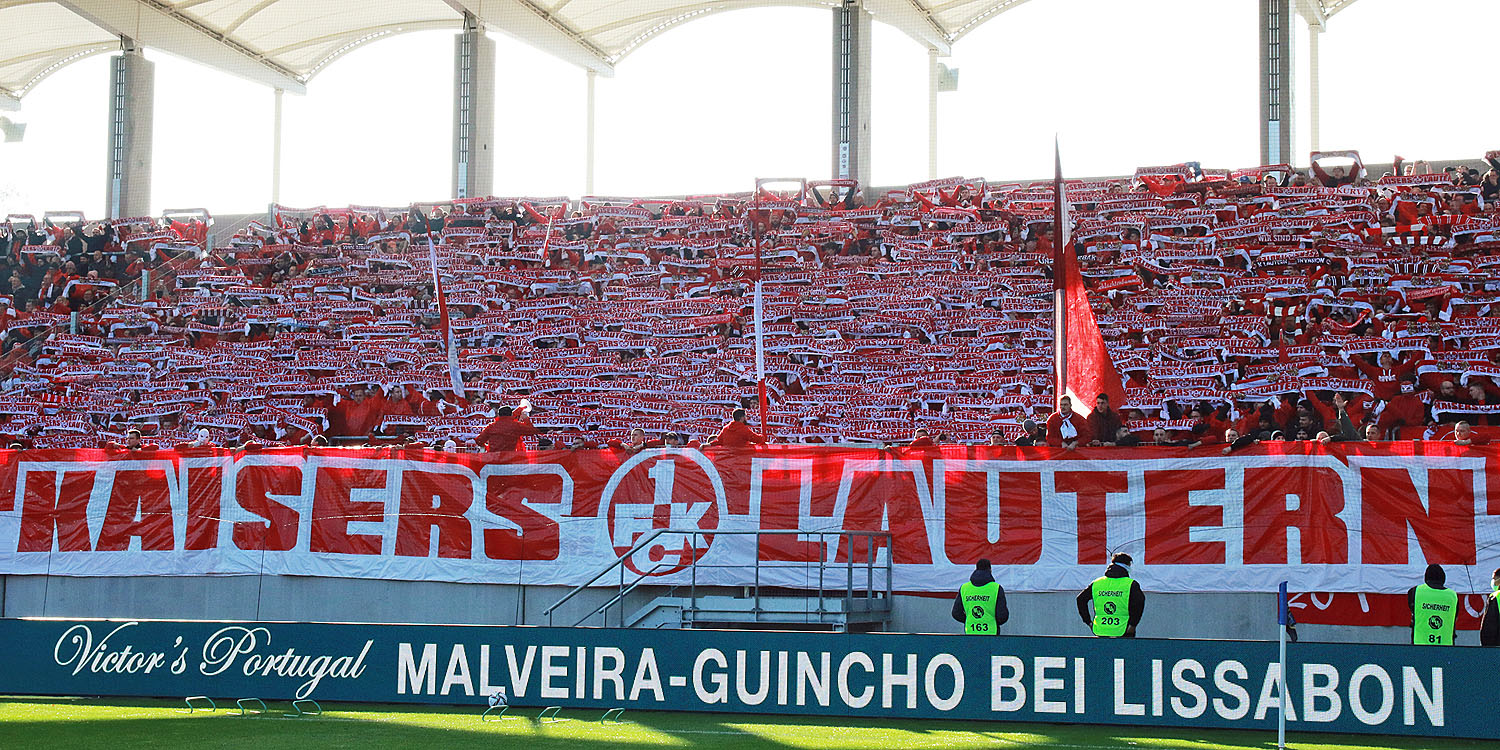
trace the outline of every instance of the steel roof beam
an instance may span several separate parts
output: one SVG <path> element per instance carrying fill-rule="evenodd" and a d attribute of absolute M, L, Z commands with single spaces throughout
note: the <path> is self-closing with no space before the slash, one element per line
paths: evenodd
<path fill-rule="evenodd" d="M 939 23 L 931 10 L 919 0 L 864 0 L 863 5 L 876 19 L 895 27 L 929 48 L 937 49 L 940 55 L 951 55 L 952 34 Z"/>
<path fill-rule="evenodd" d="M 1327 15 L 1321 0 L 1297 0 L 1296 4 L 1300 15 L 1304 18 L 1310 28 L 1321 30 L 1326 29 Z"/>
<path fill-rule="evenodd" d="M 59 4 L 110 33 L 132 39 L 142 46 L 167 52 L 249 80 L 297 94 L 306 94 L 305 82 L 299 74 L 264 54 L 245 45 L 232 36 L 220 32 L 161 0 L 58 0 Z"/>
<path fill-rule="evenodd" d="M 608 77 L 614 77 L 614 66 L 611 57 L 591 39 L 534 0 L 507 0 L 501 3 L 466 0 L 443 0 L 461 14 L 466 13 L 478 18 L 485 27 L 501 31 L 529 43 L 566 61 Z"/>
<path fill-rule="evenodd" d="M 1352 5 L 1357 0 L 1317 0 L 1323 11 L 1325 17 L 1331 17 Z"/>

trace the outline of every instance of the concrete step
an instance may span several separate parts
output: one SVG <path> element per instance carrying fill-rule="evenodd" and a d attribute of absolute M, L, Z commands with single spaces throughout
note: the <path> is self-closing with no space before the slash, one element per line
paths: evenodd
<path fill-rule="evenodd" d="M 660 597 L 627 618 L 626 623 L 628 627 L 675 627 L 670 623 L 675 619 L 676 627 L 691 627 L 695 625 L 780 624 L 826 625 L 841 629 L 851 625 L 887 624 L 890 619 L 890 602 L 883 597 L 847 599 L 843 597 L 789 596 L 771 596 L 751 597 L 712 595 L 694 599 L 687 597 Z"/>

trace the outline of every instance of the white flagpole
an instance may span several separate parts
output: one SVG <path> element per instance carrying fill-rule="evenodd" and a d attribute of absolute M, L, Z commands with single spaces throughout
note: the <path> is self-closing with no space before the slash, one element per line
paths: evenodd
<path fill-rule="evenodd" d="M 434 284 L 434 292 L 439 304 L 439 311 L 451 387 L 457 397 L 464 397 L 465 395 L 459 367 L 458 354 L 446 305 L 445 294 L 441 283 L 435 247 L 429 226 L 427 237 L 429 248 L 429 256 Z"/>
<path fill-rule="evenodd" d="M 1287 663 L 1286 650 L 1286 630 L 1284 626 L 1279 629 L 1279 662 L 1281 671 L 1279 691 L 1280 697 L 1278 704 L 1278 750 L 1286 750 L 1286 703 L 1289 699 L 1286 690 L 1287 681 L 1286 676 Z"/>
<path fill-rule="evenodd" d="M 769 434 L 768 419 L 768 398 L 764 351 L 763 306 L 763 283 L 761 277 L 761 244 L 757 239 L 756 252 L 756 275 L 754 299 L 755 350 L 757 377 L 757 396 L 760 420 L 760 427 L 763 434 Z"/>
<path fill-rule="evenodd" d="M 1065 237 L 1068 221 L 1067 213 L 1068 203 L 1065 196 L 1060 156 L 1060 142 L 1054 136 L 1055 158 L 1053 237 L 1054 325 L 1054 408 L 1058 408 L 1059 401 L 1067 392 L 1066 356 L 1067 352 L 1065 298 Z"/>
<path fill-rule="evenodd" d="M 1286 732 L 1286 711 L 1288 698 L 1287 691 L 1287 627 L 1289 622 L 1288 583 L 1284 581 L 1279 584 L 1278 595 L 1278 630 L 1280 677 L 1278 709 L 1278 750 L 1286 750 L 1285 736 Z"/>
<path fill-rule="evenodd" d="M 763 317 L 763 282 L 758 279 L 755 284 L 754 298 L 755 351 L 757 378 L 763 385 L 766 378 L 764 342 Z"/>
<path fill-rule="evenodd" d="M 755 218 L 756 210 L 752 208 L 746 213 L 747 227 L 754 233 L 755 251 L 755 285 L 753 302 L 754 310 L 755 342 L 755 351 L 757 375 L 757 396 L 761 431 L 769 439 L 769 408 L 764 356 L 763 314 L 762 260 L 764 233 L 755 233 Z M 753 206 L 760 200 L 761 182 L 757 179 L 756 190 L 748 206 Z"/>

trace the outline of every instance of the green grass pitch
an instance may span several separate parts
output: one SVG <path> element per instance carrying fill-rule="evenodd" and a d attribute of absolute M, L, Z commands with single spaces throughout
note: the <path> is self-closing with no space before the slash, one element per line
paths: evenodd
<path fill-rule="evenodd" d="M 182 714 L 182 702 L 169 700 L 0 697 L 0 748 L 81 750 L 89 748 L 228 748 L 260 750 L 279 748 L 337 749 L 516 747 L 528 750 L 616 748 L 880 748 L 1055 748 L 1062 750 L 1181 748 L 1275 748 L 1275 737 L 1267 732 L 1215 731 L 948 721 L 881 720 L 627 711 L 621 724 L 600 724 L 600 710 L 567 709 L 560 714 L 564 722 L 537 723 L 537 708 L 513 709 L 503 721 L 480 722 L 481 708 L 329 704 L 322 716 L 283 717 L 290 705 L 274 701 L 265 716 L 231 717 L 234 708 Z M 1291 733 L 1288 745 L 1299 750 L 1337 750 L 1341 748 L 1468 749 L 1484 744 L 1469 740 L 1347 736 Z"/>

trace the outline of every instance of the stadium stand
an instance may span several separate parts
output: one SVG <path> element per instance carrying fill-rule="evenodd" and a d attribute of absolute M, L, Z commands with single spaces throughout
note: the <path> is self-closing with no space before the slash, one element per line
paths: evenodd
<path fill-rule="evenodd" d="M 850 182 L 808 183 L 785 190 L 676 199 L 480 198 L 402 208 L 275 209 L 222 247 L 207 250 L 207 222 L 42 220 L 13 214 L 0 231 L 7 283 L 0 435 L 25 447 L 89 447 L 122 441 L 132 428 L 161 446 L 192 442 L 206 428 L 213 443 L 248 447 L 312 442 L 473 446 L 500 407 L 530 399 L 533 447 L 637 446 L 665 438 L 712 441 L 731 409 L 756 402 L 751 303 L 758 253 L 763 261 L 765 338 L 772 410 L 766 433 L 781 442 L 903 442 L 921 428 L 938 442 L 1031 441 L 1027 423 L 1051 412 L 1052 183 L 1000 184 L 958 178 L 914 184 L 867 202 Z M 1222 443 L 1226 438 L 1328 440 L 1444 438 L 1463 420 L 1481 441 L 1500 423 L 1500 210 L 1500 151 L 1484 156 L 1491 169 L 1429 173 L 1419 161 L 1371 179 L 1356 152 L 1322 152 L 1307 174 L 1284 165 L 1229 171 L 1188 164 L 1138 169 L 1132 178 L 1067 184 L 1099 327 L 1127 384 L 1122 424 L 1099 442 Z M 444 282 L 465 390 L 460 397 L 450 384 L 429 260 L 429 229 Z"/>

